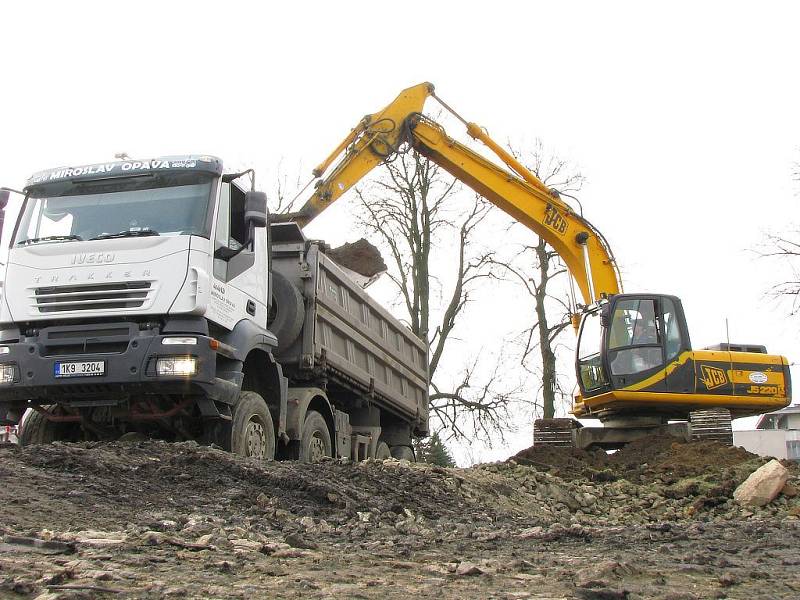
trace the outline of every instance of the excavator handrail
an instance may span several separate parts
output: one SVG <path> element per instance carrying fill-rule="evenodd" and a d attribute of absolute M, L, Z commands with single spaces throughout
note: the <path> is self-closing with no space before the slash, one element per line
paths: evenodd
<path fill-rule="evenodd" d="M 467 134 L 486 145 L 511 171 L 496 164 L 449 136 L 441 125 L 421 114 L 427 97 L 435 97 L 433 84 L 423 83 L 407 89 L 381 111 L 364 117 L 324 161 L 312 171 L 315 177 L 322 177 L 340 156 L 339 161 L 325 178 L 317 181 L 315 191 L 298 212 L 282 216 L 280 220 L 293 220 L 301 226 L 306 225 L 374 168 L 400 151 L 406 144 L 441 167 L 533 231 L 550 244 L 562 259 L 579 287 L 586 306 L 622 290 L 618 268 L 607 241 L 593 225 L 561 199 L 557 191 L 551 189 L 500 146 L 478 125 L 467 122 L 442 101 L 443 106 L 467 125 Z"/>

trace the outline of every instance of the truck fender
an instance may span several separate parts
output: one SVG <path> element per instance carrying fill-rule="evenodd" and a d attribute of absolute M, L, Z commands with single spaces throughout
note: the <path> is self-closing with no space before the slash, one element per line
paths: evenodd
<path fill-rule="evenodd" d="M 270 409 L 273 418 L 273 422 L 277 427 L 277 436 L 282 439 L 286 437 L 287 392 L 288 380 L 283 375 L 281 365 L 276 362 L 272 354 L 259 349 L 253 349 L 248 355 L 244 363 L 238 365 L 244 375 L 241 384 L 241 389 L 257 392 L 263 397 Z"/>
<path fill-rule="evenodd" d="M 273 334 L 249 320 L 241 320 L 236 325 L 232 331 L 216 335 L 218 340 L 233 349 L 236 360 L 244 361 L 252 349 L 260 349 L 267 353 L 271 352 L 277 345 L 277 340 Z"/>
<path fill-rule="evenodd" d="M 332 439 L 335 444 L 336 434 L 333 419 L 333 409 L 324 391 L 314 387 L 306 388 L 289 388 L 287 394 L 287 407 L 286 430 L 288 437 L 292 440 L 300 440 L 302 435 L 302 428 L 308 409 L 316 410 L 322 414 L 328 424 Z"/>

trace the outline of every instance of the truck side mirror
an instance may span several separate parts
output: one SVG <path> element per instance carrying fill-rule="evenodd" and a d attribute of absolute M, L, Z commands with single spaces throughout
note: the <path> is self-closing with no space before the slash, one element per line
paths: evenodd
<path fill-rule="evenodd" d="M 254 228 L 262 227 L 266 227 L 267 223 L 267 195 L 263 192 L 249 191 L 245 193 L 245 205 L 244 218 L 247 225 Z"/>

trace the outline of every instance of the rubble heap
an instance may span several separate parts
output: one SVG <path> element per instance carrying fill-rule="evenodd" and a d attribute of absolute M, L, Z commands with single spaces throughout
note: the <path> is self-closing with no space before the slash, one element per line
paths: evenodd
<path fill-rule="evenodd" d="M 49 600 L 111 589 L 119 597 L 162 597 L 166 595 L 250 597 L 267 589 L 283 593 L 289 574 L 298 593 L 321 588 L 319 595 L 386 597 L 386 591 L 369 592 L 369 581 L 383 581 L 406 594 L 422 588 L 407 587 L 407 579 L 438 590 L 442 582 L 453 581 L 459 597 L 480 597 L 545 571 L 562 573 L 547 583 L 554 594 L 597 587 L 596 580 L 631 579 L 626 585 L 648 597 L 658 597 L 649 586 L 678 561 L 691 561 L 709 545 L 716 549 L 770 539 L 769 560 L 800 565 L 795 542 L 800 525 L 799 471 L 789 464 L 785 488 L 766 506 L 741 505 L 732 498 L 735 489 L 767 461 L 740 450 L 705 444 L 681 444 L 672 440 L 651 440 L 651 444 L 611 454 L 530 449 L 505 462 L 457 470 L 393 460 L 359 462 L 332 460 L 320 464 L 258 463 L 190 442 L 174 444 L 159 442 L 55 444 L 34 447 L 0 446 L 0 591 Z M 566 550 L 573 556 L 603 556 L 615 561 L 604 576 L 571 567 L 558 558 Z M 704 584 L 717 588 L 723 571 L 740 583 L 748 578 L 729 566 L 710 567 Z M 398 579 L 391 572 L 403 565 L 414 572 Z M 349 573 L 350 587 L 339 587 L 338 573 Z M 672 549 L 654 556 L 654 539 Z M 673 585 L 699 586 L 697 580 L 682 578 Z M 635 568 L 625 556 L 639 555 Z M 653 561 L 653 577 L 649 579 L 647 561 Z M 459 578 L 477 583 L 454 583 Z"/>

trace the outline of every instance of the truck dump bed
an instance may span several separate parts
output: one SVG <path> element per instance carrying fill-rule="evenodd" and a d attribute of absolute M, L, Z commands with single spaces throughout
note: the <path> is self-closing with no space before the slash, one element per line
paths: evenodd
<path fill-rule="evenodd" d="M 271 224 L 272 272 L 282 276 L 301 293 L 304 315 L 299 333 L 283 322 L 284 331 L 272 331 L 278 336 L 280 345 L 276 356 L 293 385 L 319 385 L 319 381 L 349 392 L 354 402 L 368 401 L 409 420 L 420 434 L 426 434 L 428 427 L 428 396 L 427 347 L 411 330 L 389 314 L 324 253 L 324 242 L 306 239 L 295 223 Z M 273 297 L 282 311 L 281 301 L 292 303 L 278 282 L 273 281 Z"/>

